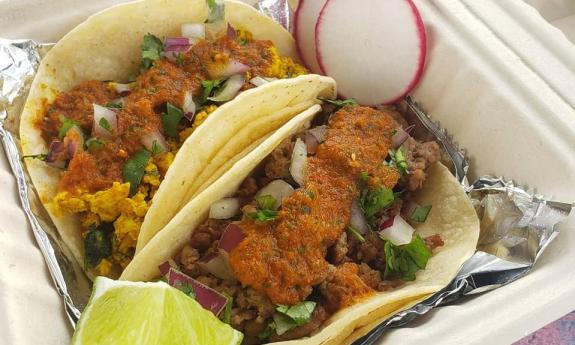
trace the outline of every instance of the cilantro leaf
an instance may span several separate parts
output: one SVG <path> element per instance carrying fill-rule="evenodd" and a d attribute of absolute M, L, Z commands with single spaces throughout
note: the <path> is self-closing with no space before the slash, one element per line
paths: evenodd
<path fill-rule="evenodd" d="M 410 281 L 415 280 L 415 273 L 421 269 L 425 268 L 429 259 L 431 256 L 431 251 L 425 244 L 419 235 L 416 235 L 410 243 L 405 245 L 397 246 L 388 241 L 385 243 L 384 250 L 386 261 L 386 265 L 384 275 L 385 278 L 392 277 L 398 277 L 405 281 Z"/>
<path fill-rule="evenodd" d="M 85 143 L 86 148 L 89 150 L 94 150 L 94 149 L 102 147 L 104 144 L 105 146 L 105 141 L 101 139 L 97 138 L 89 138 Z"/>
<path fill-rule="evenodd" d="M 145 172 L 145 168 L 150 158 L 150 152 L 143 150 L 138 151 L 124 164 L 122 173 L 124 182 L 130 182 L 130 195 L 134 195 L 137 191 L 139 185 L 143 177 Z"/>
<path fill-rule="evenodd" d="M 319 97 L 318 98 L 319 100 L 336 106 L 339 107 L 343 107 L 347 105 L 358 105 L 357 101 L 355 99 L 335 100 Z"/>
<path fill-rule="evenodd" d="M 349 233 L 357 239 L 360 243 L 364 243 L 366 241 L 363 235 L 356 229 L 351 225 L 348 225 L 347 229 Z"/>
<path fill-rule="evenodd" d="M 62 123 L 58 133 L 59 138 L 62 139 L 66 136 L 67 133 L 72 127 L 77 126 L 79 129 L 79 124 L 75 121 L 71 119 L 69 119 L 63 116 L 59 116 L 61 117 L 59 118 Z"/>
<path fill-rule="evenodd" d="M 154 61 L 160 58 L 164 48 L 163 42 L 157 37 L 149 33 L 144 36 L 143 41 L 141 45 L 141 57 L 140 72 L 144 72 L 153 66 Z"/>
<path fill-rule="evenodd" d="M 258 210 L 255 212 L 249 213 L 248 216 L 257 221 L 262 222 L 275 219 L 278 215 L 278 211 L 274 209 L 277 202 L 273 196 L 269 195 L 263 195 L 256 198 L 256 202 L 258 206 Z"/>
<path fill-rule="evenodd" d="M 226 294 L 227 300 L 227 302 L 224 310 L 223 317 L 222 321 L 229 324 L 231 323 L 231 315 L 233 303 L 233 297 L 231 296 L 227 296 Z"/>
<path fill-rule="evenodd" d="M 288 317 L 298 326 L 304 325 L 309 321 L 312 314 L 316 306 L 316 302 L 310 301 L 304 301 L 300 303 L 293 306 L 279 305 L 276 307 L 276 311 Z"/>
<path fill-rule="evenodd" d="M 183 111 L 177 107 L 168 102 L 167 105 L 167 112 L 162 115 L 161 119 L 165 134 L 170 137 L 177 138 L 178 134 L 178 130 L 177 129 L 180 122 L 184 115 Z"/>
<path fill-rule="evenodd" d="M 106 108 L 121 109 L 123 108 L 123 104 L 120 102 L 116 102 L 110 101 L 108 102 L 107 102 L 105 106 Z"/>
<path fill-rule="evenodd" d="M 258 334 L 258 336 L 259 340 L 263 342 L 267 340 L 275 331 L 276 327 L 275 322 L 272 320 L 261 333 Z"/>
<path fill-rule="evenodd" d="M 213 93 L 222 86 L 223 80 L 219 79 L 214 79 L 216 80 L 204 80 L 201 82 L 203 89 L 203 93 L 202 98 L 199 102 L 199 104 L 204 104 Z"/>
<path fill-rule="evenodd" d="M 208 23 L 213 23 L 224 20 L 225 12 L 224 4 L 223 0 L 207 0 L 208 10 L 207 24 Z"/>
<path fill-rule="evenodd" d="M 432 207 L 432 205 L 419 206 L 418 204 L 413 210 L 410 215 L 410 219 L 414 222 L 421 223 L 425 222 Z"/>
<path fill-rule="evenodd" d="M 110 234 L 105 229 L 99 228 L 92 224 L 89 229 L 84 240 L 85 257 L 86 263 L 89 267 L 93 267 L 97 265 L 101 260 L 111 255 L 112 253 L 112 242 Z"/>
<path fill-rule="evenodd" d="M 112 130 L 111 126 L 109 122 L 106 118 L 102 117 L 99 121 L 98 123 L 100 127 L 101 127 L 109 132 L 113 131 Z"/>
<path fill-rule="evenodd" d="M 394 194 L 392 190 L 379 185 L 376 189 L 372 189 L 365 185 L 362 189 L 360 195 L 360 205 L 363 212 L 368 222 L 373 229 L 375 226 L 375 220 L 376 216 L 380 211 L 389 206 L 393 203 L 394 199 Z"/>
<path fill-rule="evenodd" d="M 154 140 L 151 147 L 151 153 L 154 155 L 156 155 L 163 152 L 164 151 L 163 147 L 159 144 L 157 140 Z"/>
<path fill-rule="evenodd" d="M 406 175 L 409 173 L 408 169 L 408 165 L 406 160 L 405 153 L 402 146 L 399 149 L 395 150 L 389 150 L 389 155 L 391 159 L 391 165 L 396 167 L 399 171 L 402 176 Z"/>

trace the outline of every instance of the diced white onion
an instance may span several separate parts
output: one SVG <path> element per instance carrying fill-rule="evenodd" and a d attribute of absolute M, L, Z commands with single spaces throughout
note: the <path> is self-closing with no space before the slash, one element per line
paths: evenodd
<path fill-rule="evenodd" d="M 193 99 L 193 95 L 191 91 L 187 91 L 185 94 L 183 106 L 183 110 L 184 114 L 188 120 L 193 121 L 196 110 L 196 105 Z"/>
<path fill-rule="evenodd" d="M 209 257 L 204 258 L 198 262 L 199 266 L 206 271 L 221 279 L 231 281 L 235 281 L 235 278 L 229 265 L 229 260 L 228 253 L 222 250 L 221 249 L 217 255 L 213 255 Z"/>
<path fill-rule="evenodd" d="M 308 130 L 308 132 L 312 134 L 317 140 L 319 143 L 323 143 L 321 142 L 325 141 L 325 135 L 327 130 L 327 126 L 325 125 L 320 125 L 322 126 L 317 126 Z"/>
<path fill-rule="evenodd" d="M 307 163 L 307 148 L 304 142 L 299 138 L 298 138 L 295 143 L 291 158 L 290 173 L 295 182 L 297 182 L 301 187 L 304 183 L 305 171 Z"/>
<path fill-rule="evenodd" d="M 225 198 L 218 201 L 211 205 L 209 213 L 209 218 L 216 219 L 228 219 L 234 217 L 240 213 L 240 204 L 239 199 L 235 198 Z"/>
<path fill-rule="evenodd" d="M 412 241 L 414 230 L 404 219 L 397 215 L 393 221 L 393 225 L 384 229 L 379 232 L 381 237 L 385 240 L 391 241 L 395 245 L 402 245 L 410 243 Z"/>
<path fill-rule="evenodd" d="M 183 37 L 192 38 L 197 38 L 204 39 L 205 37 L 205 24 L 203 23 L 186 23 L 181 25 L 181 34 Z"/>
<path fill-rule="evenodd" d="M 93 119 L 94 131 L 97 137 L 110 137 L 113 131 L 117 130 L 117 115 L 115 111 L 105 107 L 99 105 L 94 103 L 93 106 L 94 114 Z M 106 123 L 110 126 L 109 130 L 103 127 L 102 126 L 101 122 Z"/>
<path fill-rule="evenodd" d="M 361 233 L 362 235 L 366 235 L 369 231 L 369 226 L 366 219 L 364 214 L 357 200 L 352 201 L 350 225 L 355 229 Z"/>
<path fill-rule="evenodd" d="M 153 152 L 159 149 L 161 151 L 156 153 L 164 152 L 168 152 L 168 146 L 163 136 L 160 132 L 156 130 L 157 131 L 151 132 L 146 134 L 141 137 L 141 142 L 145 147 L 148 151 Z"/>
<path fill-rule="evenodd" d="M 244 84 L 245 82 L 245 74 L 237 74 L 232 76 L 227 80 L 223 86 L 213 97 L 209 97 L 208 99 L 215 102 L 225 102 L 230 100 L 234 98 L 238 93 Z"/>
<path fill-rule="evenodd" d="M 294 188 L 288 183 L 280 179 L 272 181 L 261 189 L 256 195 L 256 197 L 266 195 L 270 195 L 276 200 L 275 209 L 281 207 L 282 199 L 290 195 L 294 192 Z"/>

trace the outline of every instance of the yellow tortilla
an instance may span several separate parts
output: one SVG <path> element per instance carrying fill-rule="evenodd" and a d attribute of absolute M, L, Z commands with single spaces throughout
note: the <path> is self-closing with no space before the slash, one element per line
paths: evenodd
<path fill-rule="evenodd" d="M 140 46 L 143 36 L 149 32 L 159 37 L 179 36 L 181 23 L 204 22 L 207 15 L 206 0 L 144 0 L 114 6 L 89 18 L 61 39 L 42 61 L 26 102 L 20 125 L 20 134 L 24 156 L 47 152 L 49 144 L 44 141 L 35 123 L 42 114 L 45 104 L 53 101 L 57 94 L 88 80 L 107 80 L 124 81 L 138 71 L 140 60 Z M 331 98 L 335 96 L 335 83 L 331 78 L 314 75 L 308 75 L 288 80 L 280 80 L 247 91 L 217 109 L 184 143 L 154 198 L 142 229 L 138 250 L 164 225 L 168 222 L 191 197 L 226 171 L 228 167 L 248 153 L 259 142 L 294 116 L 315 104 L 318 96 Z M 76 215 L 58 214 L 52 204 L 61 172 L 36 159 L 26 159 L 28 171 L 43 203 L 64 241 L 80 264 L 84 263 L 84 253 L 80 222 Z M 235 28 L 249 30 L 255 39 L 271 40 L 282 56 L 297 57 L 293 38 L 284 28 L 248 5 L 234 1 L 226 1 L 226 18 Z"/>
<path fill-rule="evenodd" d="M 328 320 L 316 334 L 303 339 L 277 343 L 275 344 L 340 344 L 357 330 L 361 329 L 365 332 L 376 325 L 375 321 L 384 318 L 445 287 L 455 276 L 460 267 L 475 251 L 479 235 L 479 222 L 471 203 L 461 186 L 444 165 L 437 163 L 427 169 L 428 176 L 423 188 L 414 195 L 414 202 L 423 205 L 429 204 L 433 205 L 426 222 L 415 227 L 417 233 L 424 237 L 439 233 L 445 244 L 435 250 L 433 256 L 429 259 L 426 269 L 418 272 L 416 280 L 391 291 L 379 292 L 359 303 L 339 311 Z M 207 218 L 211 204 L 234 193 L 242 182 L 258 164 L 276 148 L 282 141 L 305 127 L 320 106 L 315 106 L 307 111 L 297 116 L 263 142 L 260 146 L 239 161 L 228 171 L 184 207 L 181 211 L 132 261 L 123 273 L 120 279 L 127 280 L 152 280 L 160 275 L 158 266 L 176 255 L 188 241 L 195 228 Z"/>

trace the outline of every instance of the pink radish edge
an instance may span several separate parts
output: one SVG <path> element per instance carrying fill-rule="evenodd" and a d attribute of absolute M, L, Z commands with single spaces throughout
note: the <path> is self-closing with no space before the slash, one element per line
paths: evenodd
<path fill-rule="evenodd" d="M 299 44 L 300 40 L 300 35 L 298 30 L 301 11 L 303 7 L 305 0 L 300 0 L 298 3 L 295 13 L 294 22 L 294 34 L 296 42 L 296 50 L 301 60 L 304 64 L 309 70 L 309 62 L 305 60 L 304 54 L 303 54 Z M 315 36 L 315 31 L 314 34 Z"/>
<path fill-rule="evenodd" d="M 392 104 L 397 102 L 405 97 L 416 86 L 423 74 L 427 55 L 427 36 L 424 24 L 420 14 L 417 8 L 412 0 L 405 0 L 409 5 L 415 18 L 416 24 L 420 37 L 421 37 L 419 49 L 418 69 L 416 72 L 414 77 L 406 89 L 406 91 L 386 104 Z M 325 10 L 331 2 L 331 0 L 327 0 L 319 14 L 314 31 L 315 48 L 316 58 L 321 71 L 324 75 L 328 75 L 328 74 L 323 63 L 322 55 L 319 49 L 319 42 L 318 38 L 321 25 L 320 24 L 323 20 L 324 16 L 323 15 Z M 344 94 L 338 93 L 341 98 L 346 98 Z M 297 12 L 296 14 L 296 21 L 297 19 Z M 299 46 L 298 48 L 298 54 L 299 52 Z M 296 34 L 297 36 L 297 29 Z"/>

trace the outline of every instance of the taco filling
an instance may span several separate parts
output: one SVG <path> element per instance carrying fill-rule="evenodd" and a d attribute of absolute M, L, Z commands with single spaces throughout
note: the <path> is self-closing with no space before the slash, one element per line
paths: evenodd
<path fill-rule="evenodd" d="M 324 111 L 314 119 L 316 126 L 282 142 L 264 162 L 245 180 L 235 194 L 211 205 L 208 219 L 195 229 L 189 241 L 171 263 L 171 268 L 165 266 L 161 269 L 170 284 L 174 283 L 173 274 L 177 274 L 176 282 L 181 283 L 181 273 L 187 274 L 193 289 L 216 291 L 224 297 L 216 311 L 222 319 L 245 334 L 244 343 L 248 344 L 295 339 L 310 335 L 338 310 L 359 302 L 378 291 L 385 291 L 415 279 L 415 273 L 425 267 L 435 248 L 444 245 L 441 236 L 433 235 L 423 238 L 416 234 L 410 224 L 425 222 L 432 205 L 416 205 L 409 196 L 422 187 L 426 177 L 426 168 L 440 160 L 439 146 L 434 142 L 419 142 L 411 137 L 395 119 L 399 115 L 392 109 L 381 110 L 348 104 L 336 112 L 332 105 L 324 104 Z M 197 298 L 200 303 L 210 304 L 214 299 Z"/>
<path fill-rule="evenodd" d="M 210 33 L 208 24 L 183 24 L 181 37 L 170 37 L 163 40 L 150 34 L 144 35 L 141 48 L 140 74 L 131 82 L 101 81 L 92 80 L 83 82 L 68 91 L 59 93 L 53 102 L 45 105 L 45 111 L 36 124 L 45 142 L 50 144 L 48 153 L 40 157 L 48 164 L 62 170 L 56 195 L 52 201 L 60 214 L 77 214 L 81 219 L 85 253 L 85 265 L 97 275 L 117 277 L 133 256 L 139 230 L 152 198 L 179 149 L 187 138 L 219 105 L 232 99 L 240 92 L 277 78 L 289 78 L 306 73 L 305 69 L 287 57 L 281 57 L 271 41 L 254 40 L 249 32 L 228 27 L 220 34 Z"/>

